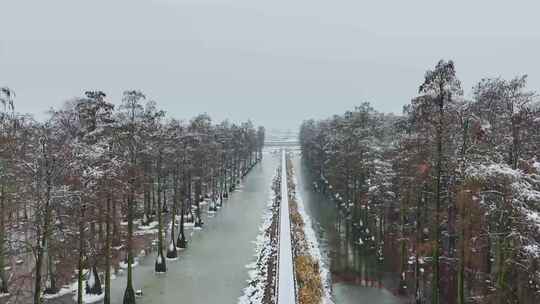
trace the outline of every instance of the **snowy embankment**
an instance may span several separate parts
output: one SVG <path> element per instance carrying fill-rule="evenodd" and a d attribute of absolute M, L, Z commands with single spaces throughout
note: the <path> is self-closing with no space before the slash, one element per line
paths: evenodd
<path fill-rule="evenodd" d="M 243 294 L 238 301 L 239 304 L 252 304 L 275 303 L 273 288 L 275 285 L 275 272 L 277 252 L 277 243 L 276 226 L 278 206 L 276 192 L 280 189 L 275 187 L 280 183 L 279 175 L 276 174 L 270 186 L 270 195 L 262 216 L 262 223 L 259 228 L 259 234 L 254 242 L 255 244 L 255 253 L 256 261 L 247 265 L 249 277 L 248 282 L 248 286 L 243 290 Z"/>
<path fill-rule="evenodd" d="M 291 197 L 291 208 L 297 208 L 291 211 L 293 217 L 294 217 L 294 210 L 299 215 L 303 224 L 299 225 L 302 230 L 303 228 L 303 236 L 295 235 L 295 240 L 304 243 L 302 244 L 295 244 L 295 248 L 297 255 L 302 254 L 306 254 L 312 258 L 319 266 L 318 268 L 319 274 L 322 284 L 322 292 L 321 299 L 323 304 L 333 304 L 331 289 L 331 275 L 327 265 L 325 265 L 317 237 L 313 228 L 310 216 L 307 213 L 302 198 L 295 190 L 298 183 L 296 177 L 294 168 L 289 160 L 289 193 Z M 293 226 L 295 224 L 293 219 Z"/>

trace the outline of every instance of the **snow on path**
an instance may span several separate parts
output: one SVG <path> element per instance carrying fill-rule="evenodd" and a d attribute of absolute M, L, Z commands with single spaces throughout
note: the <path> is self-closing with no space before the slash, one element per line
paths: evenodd
<path fill-rule="evenodd" d="M 292 252 L 289 207 L 287 178 L 286 161 L 286 153 L 284 149 L 282 151 L 281 188 L 280 221 L 279 255 L 278 274 L 278 304 L 295 304 L 295 288 Z"/>

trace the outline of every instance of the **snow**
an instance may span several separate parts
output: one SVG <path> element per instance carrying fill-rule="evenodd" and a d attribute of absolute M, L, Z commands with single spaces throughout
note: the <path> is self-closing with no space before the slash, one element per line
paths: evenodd
<path fill-rule="evenodd" d="M 95 284 L 95 280 L 94 273 L 92 270 L 89 273 L 89 277 L 87 282 L 89 287 L 89 288 L 93 288 Z"/>
<path fill-rule="evenodd" d="M 315 231 L 310 217 L 306 212 L 304 204 L 302 198 L 298 191 L 296 194 L 297 209 L 302 218 L 304 225 L 304 231 L 306 238 L 307 242 L 310 244 L 309 249 L 311 257 L 317 261 L 320 266 L 319 270 L 320 270 L 321 279 L 323 283 L 324 291 L 323 304 L 333 304 L 332 298 L 332 294 L 331 275 L 329 269 L 324 260 L 322 254 Z M 298 185 L 296 176 L 293 169 L 293 175 L 292 179 L 294 184 Z"/>
<path fill-rule="evenodd" d="M 101 302 L 103 301 L 105 294 L 103 291 L 101 294 L 86 294 L 86 288 L 81 289 L 83 293 L 82 295 L 83 303 L 89 304 Z M 79 283 L 75 282 L 68 287 L 65 287 L 60 290 L 69 290 L 69 292 L 65 291 L 63 295 L 68 294 L 72 292 L 74 294 L 73 299 L 76 303 L 77 302 L 78 294 L 78 284 Z M 102 287 L 104 288 L 103 284 Z M 91 270 L 90 273 L 92 273 Z"/>
<path fill-rule="evenodd" d="M 96 303 L 103 301 L 105 295 L 103 292 L 100 294 L 86 294 L 83 288 L 83 303 L 89 304 Z M 75 294 L 75 295 L 73 298 L 74 301 L 77 301 L 77 294 Z"/>
<path fill-rule="evenodd" d="M 534 258 L 540 258 L 540 245 L 538 244 L 530 244 L 525 246 L 524 247 L 524 251 Z"/>
<path fill-rule="evenodd" d="M 158 229 L 147 229 L 145 230 L 138 230 L 133 233 L 136 236 L 138 236 L 150 234 L 156 234 L 158 233 Z"/>
<path fill-rule="evenodd" d="M 153 221 L 151 222 L 147 225 L 139 225 L 138 228 L 140 230 L 149 230 L 154 228 L 160 224 L 156 221 Z"/>
<path fill-rule="evenodd" d="M 57 293 L 53 294 L 43 294 L 42 297 L 47 300 L 52 299 L 58 298 L 64 296 L 73 292 L 73 291 L 72 287 L 68 286 L 64 286 L 66 287 L 62 287 Z"/>
<path fill-rule="evenodd" d="M 486 131 L 491 129 L 491 123 L 490 125 L 489 121 L 483 121 L 481 125 L 482 130 L 485 130 Z"/>
<path fill-rule="evenodd" d="M 127 269 L 128 268 L 128 264 L 126 262 L 122 261 L 119 263 L 119 267 L 123 269 Z M 132 262 L 132 266 L 133 268 L 139 265 L 138 260 L 139 259 L 134 259 L 133 264 Z"/>
<path fill-rule="evenodd" d="M 293 268 L 292 250 L 290 224 L 289 204 L 288 195 L 287 175 L 286 156 L 285 150 L 282 150 L 282 157 L 281 188 L 280 221 L 279 255 L 278 270 L 278 304 L 293 304 L 296 302 L 295 293 L 294 266 Z"/>
<path fill-rule="evenodd" d="M 272 224 L 273 218 L 273 203 L 275 199 L 275 194 L 270 183 L 270 196 L 262 216 L 262 223 L 259 228 L 259 233 L 255 241 L 255 261 L 247 265 L 249 278 L 247 287 L 243 291 L 243 295 L 238 299 L 238 304 L 261 304 L 264 296 L 265 288 L 269 282 L 266 281 L 267 267 L 268 260 L 271 256 L 273 250 L 270 233 L 266 233 Z"/>
<path fill-rule="evenodd" d="M 538 186 L 533 184 L 536 184 L 540 183 L 536 174 L 528 174 L 519 169 L 515 170 L 504 164 L 490 164 L 486 165 L 482 164 L 468 167 L 466 171 L 467 176 L 487 181 L 494 180 L 500 185 L 501 181 L 509 183 L 511 192 L 513 196 L 516 207 L 528 221 L 540 228 L 540 214 L 535 210 L 534 203 L 540 202 L 540 191 L 537 190 Z M 536 162 L 532 165 L 536 167 Z"/>

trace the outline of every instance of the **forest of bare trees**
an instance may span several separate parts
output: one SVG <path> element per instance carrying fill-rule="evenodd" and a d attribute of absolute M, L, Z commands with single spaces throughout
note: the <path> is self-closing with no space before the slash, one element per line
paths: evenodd
<path fill-rule="evenodd" d="M 76 302 L 83 303 L 83 295 L 104 294 L 104 303 L 110 303 L 111 275 L 120 268 L 125 268 L 127 275 L 124 304 L 136 303 L 132 267 L 138 252 L 141 235 L 135 235 L 136 229 L 154 229 L 157 233 L 155 272 L 167 272 L 166 261 L 180 256 L 179 250 L 188 246 L 184 232 L 184 224 L 191 221 L 195 227 L 203 226 L 200 203 L 205 199 L 210 202 L 208 208 L 215 211 L 235 188 L 239 182 L 261 158 L 265 134 L 264 127 L 257 128 L 249 121 L 239 124 L 225 121 L 216 125 L 206 113 L 199 115 L 188 121 L 181 121 L 170 117 L 140 91 L 125 91 L 120 106 L 115 106 L 102 91 L 88 91 L 81 97 L 65 103 L 61 108 L 51 110 L 42 122 L 17 111 L 15 93 L 8 88 L 0 88 L 0 294 L 3 300 L 42 303 L 42 297 L 58 293 L 62 286 L 77 280 Z"/>
<path fill-rule="evenodd" d="M 352 111 L 326 119 L 305 121 L 301 127 L 300 138 L 303 158 L 316 178 L 315 188 L 331 196 L 340 210 L 341 219 L 338 223 L 358 256 L 367 251 L 377 255 L 381 272 L 391 272 L 398 293 L 416 303 L 539 303 L 540 298 L 540 102 L 535 92 L 527 88 L 527 77 L 523 76 L 508 80 L 500 78 L 483 79 L 473 87 L 471 97 L 466 98 L 452 61 L 440 61 L 420 83 L 417 97 L 404 107 L 403 115 L 379 113 L 366 102 Z"/>

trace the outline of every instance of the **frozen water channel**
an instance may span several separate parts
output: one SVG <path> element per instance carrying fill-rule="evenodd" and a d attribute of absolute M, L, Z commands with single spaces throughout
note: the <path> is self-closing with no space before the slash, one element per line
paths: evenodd
<path fill-rule="evenodd" d="M 246 285 L 248 277 L 248 272 L 245 266 L 253 261 L 254 241 L 258 233 L 258 228 L 261 223 L 261 217 L 269 195 L 269 186 L 280 160 L 280 156 L 267 153 L 261 163 L 256 166 L 244 180 L 239 190 L 233 193 L 228 201 L 224 202 L 223 208 L 211 218 L 206 218 L 203 230 L 193 232 L 188 249 L 180 253 L 180 260 L 167 262 L 167 274 L 159 275 L 154 274 L 154 262 L 155 258 L 152 254 L 141 261 L 141 265 L 134 269 L 134 283 L 135 289 L 142 289 L 144 296 L 137 299 L 137 303 L 195 303 L 199 304 L 236 303 Z M 125 285 L 125 275 L 114 279 L 112 289 L 113 303 L 122 303 L 123 294 Z M 189 235 L 192 230 L 187 230 Z"/>

